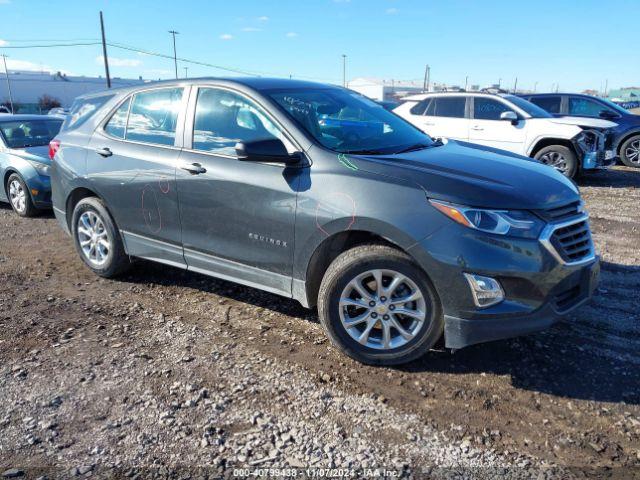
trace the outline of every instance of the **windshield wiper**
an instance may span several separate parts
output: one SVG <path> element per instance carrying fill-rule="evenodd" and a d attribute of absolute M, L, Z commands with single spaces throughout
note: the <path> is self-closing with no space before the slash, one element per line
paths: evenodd
<path fill-rule="evenodd" d="M 380 150 L 370 149 L 365 149 L 363 150 L 351 150 L 342 152 L 341 153 L 359 155 L 357 154 L 364 155 L 386 155 L 387 153 Z"/>
<path fill-rule="evenodd" d="M 433 147 L 435 147 L 443 145 L 442 141 L 439 139 L 435 140 L 434 140 L 432 144 L 428 145 L 429 144 L 420 143 L 414 144 L 407 147 L 396 152 L 393 153 L 395 154 L 399 154 L 404 153 L 421 150 Z"/>

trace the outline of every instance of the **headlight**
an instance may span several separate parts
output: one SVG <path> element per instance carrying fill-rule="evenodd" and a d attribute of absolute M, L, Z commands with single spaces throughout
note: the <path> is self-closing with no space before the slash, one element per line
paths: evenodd
<path fill-rule="evenodd" d="M 429 201 L 434 207 L 447 216 L 458 223 L 470 228 L 493 234 L 514 236 L 526 238 L 537 238 L 544 227 L 544 222 L 531 213 L 523 210 L 497 210 L 481 209 L 452 204 L 436 200 L 430 199 Z"/>
<path fill-rule="evenodd" d="M 30 161 L 28 162 L 32 165 L 39 175 L 44 176 L 50 176 L 50 165 L 35 161 Z"/>

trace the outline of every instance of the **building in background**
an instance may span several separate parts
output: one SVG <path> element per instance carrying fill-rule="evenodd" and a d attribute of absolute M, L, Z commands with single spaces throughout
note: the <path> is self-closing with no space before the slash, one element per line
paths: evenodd
<path fill-rule="evenodd" d="M 398 100 L 406 96 L 423 92 L 423 82 L 419 81 L 386 80 L 375 78 L 359 77 L 348 82 L 348 88 L 358 92 L 374 100 L 381 101 L 391 101 Z"/>
<path fill-rule="evenodd" d="M 624 108 L 632 110 L 640 109 L 640 87 L 626 87 L 619 89 L 613 89 L 608 92 L 608 99 L 621 106 Z"/>
<path fill-rule="evenodd" d="M 70 107 L 74 99 L 80 95 L 106 89 L 106 79 L 98 77 L 70 76 L 60 73 L 25 71 L 15 71 L 9 70 L 9 77 L 14 105 L 15 113 L 44 113 L 56 103 L 65 108 Z M 0 76 L 0 105 L 9 105 L 9 94 L 4 71 Z M 145 82 L 142 78 L 132 79 L 111 78 L 112 88 L 141 84 Z"/>

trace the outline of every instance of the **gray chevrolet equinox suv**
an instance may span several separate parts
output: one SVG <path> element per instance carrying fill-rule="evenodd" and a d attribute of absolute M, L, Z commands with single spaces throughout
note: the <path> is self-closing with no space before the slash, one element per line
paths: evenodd
<path fill-rule="evenodd" d="M 588 300 L 596 287 L 599 271 L 586 213 L 575 185 L 552 168 L 515 154 L 453 141 L 437 141 L 379 105 L 354 92 L 334 86 L 291 80 L 255 78 L 247 79 L 194 79 L 159 83 L 83 96 L 75 102 L 60 134 L 51 142 L 53 202 L 56 218 L 73 239 L 80 258 L 99 276 L 112 277 L 124 272 L 137 257 L 243 284 L 297 300 L 306 307 L 318 306 L 320 320 L 334 344 L 350 357 L 371 364 L 401 364 L 425 354 L 443 335 L 445 345 L 453 349 L 542 329 Z"/>

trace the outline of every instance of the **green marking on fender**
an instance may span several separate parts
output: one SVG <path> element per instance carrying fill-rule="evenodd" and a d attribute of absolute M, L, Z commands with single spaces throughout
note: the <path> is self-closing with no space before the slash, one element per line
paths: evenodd
<path fill-rule="evenodd" d="M 356 171 L 358 170 L 358 167 L 353 163 L 349 160 L 345 154 L 340 154 L 339 153 L 338 158 L 341 164 L 350 169 Z"/>

